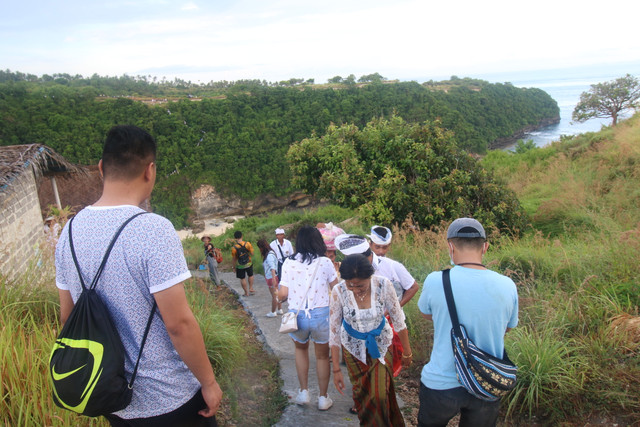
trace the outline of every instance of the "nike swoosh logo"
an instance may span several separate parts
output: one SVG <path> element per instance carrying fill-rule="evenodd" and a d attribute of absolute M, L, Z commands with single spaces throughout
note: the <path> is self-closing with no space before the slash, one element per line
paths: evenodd
<path fill-rule="evenodd" d="M 55 365 L 52 369 L 52 378 L 56 381 L 58 381 L 68 377 L 86 366 L 86 364 L 85 364 L 76 369 L 75 370 L 60 374 L 55 371 Z"/>

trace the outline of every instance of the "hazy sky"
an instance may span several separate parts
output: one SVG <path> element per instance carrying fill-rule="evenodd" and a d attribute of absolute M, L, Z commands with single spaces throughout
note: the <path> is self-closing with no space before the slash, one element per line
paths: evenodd
<path fill-rule="evenodd" d="M 108 0 L 102 1 L 80 0 L 0 0 L 0 68 L 40 75 L 58 73 L 90 75 L 148 75 L 204 82 L 223 80 L 260 79 L 275 81 L 292 78 L 314 78 L 318 84 L 334 76 L 362 75 L 378 72 L 385 77 L 423 81 L 452 75 L 467 76 L 489 73 L 640 62 L 640 38 L 637 33 L 640 4 L 637 0 L 582 1 L 564 0 L 516 1 L 496 0 L 475 1 L 386 0 L 327 0 L 321 1 L 287 0 L 264 1 L 256 0 Z"/>

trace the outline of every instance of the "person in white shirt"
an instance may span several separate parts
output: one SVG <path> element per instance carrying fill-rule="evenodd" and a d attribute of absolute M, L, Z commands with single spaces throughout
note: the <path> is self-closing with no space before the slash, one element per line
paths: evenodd
<path fill-rule="evenodd" d="M 341 242 L 347 239 L 362 249 L 361 253 L 368 257 L 375 270 L 375 274 L 388 278 L 392 283 L 402 307 L 406 304 L 415 296 L 419 289 L 417 281 L 413 278 L 404 265 L 397 261 L 391 259 L 386 256 L 392 237 L 391 231 L 388 228 L 375 225 L 372 228 L 372 233 L 368 236 L 371 240 L 368 244 L 365 237 L 352 234 L 346 234 L 339 236 L 335 239 L 337 248 L 340 250 L 339 240 Z M 380 250 L 381 246 L 385 249 Z"/>
<path fill-rule="evenodd" d="M 392 233 L 390 229 L 382 226 L 375 225 L 371 227 L 371 234 L 366 235 L 369 237 L 371 250 L 379 257 L 385 257 L 390 248 L 392 239 Z"/>
<path fill-rule="evenodd" d="M 315 227 L 303 226 L 298 232 L 296 240 L 297 251 L 294 256 L 287 258 L 283 266 L 278 297 L 280 302 L 288 299 L 289 312 L 297 312 L 297 331 L 289 333 L 295 345 L 295 362 L 300 388 L 295 400 L 298 405 L 306 405 L 310 400 L 308 385 L 309 353 L 309 339 L 314 343 L 319 391 L 318 410 L 328 410 L 333 403 L 327 392 L 330 376 L 329 353 L 329 297 L 331 288 L 339 281 L 332 262 L 325 256 L 326 246 L 320 233 Z"/>
<path fill-rule="evenodd" d="M 125 371 L 129 377 L 133 371 L 143 333 L 155 301 L 158 312 L 153 316 L 145 348 L 142 355 L 131 402 L 126 408 L 105 416 L 112 426 L 218 426 L 215 417 L 223 395 L 212 368 L 199 325 L 188 303 L 183 282 L 190 277 L 181 243 L 172 225 L 167 219 L 155 214 L 142 215 L 123 230 L 106 265 L 96 291 L 111 314 L 122 340 L 126 354 Z M 137 126 L 114 126 L 107 135 L 98 168 L 103 178 L 103 191 L 100 199 L 76 214 L 73 225 L 73 245 L 84 277 L 94 277 L 111 238 L 126 220 L 143 211 L 139 206 L 150 197 L 156 178 L 156 144 L 151 135 Z M 70 230 L 67 222 L 56 248 L 56 279 L 60 300 L 60 318 L 62 325 L 66 322 L 83 288 L 71 251 Z"/>
<path fill-rule="evenodd" d="M 294 250 L 292 245 L 290 241 L 285 238 L 285 230 L 282 228 L 275 229 L 276 239 L 271 242 L 270 246 L 275 253 L 278 261 L 278 267 L 277 274 L 280 279 L 282 275 L 282 266 L 287 258 L 294 254 Z"/>

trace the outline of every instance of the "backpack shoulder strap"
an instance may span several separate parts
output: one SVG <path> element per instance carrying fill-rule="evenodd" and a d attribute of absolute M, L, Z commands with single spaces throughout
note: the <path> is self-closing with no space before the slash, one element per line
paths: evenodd
<path fill-rule="evenodd" d="M 154 300 L 153 306 L 149 317 L 147 323 L 143 336 L 139 352 L 134 369 L 132 373 L 132 377 L 128 385 L 128 389 L 132 389 L 137 373 L 138 368 L 143 349 L 145 345 L 147 338 L 157 306 L 157 303 L 155 299 L 152 294 L 152 297 Z"/>
<path fill-rule="evenodd" d="M 444 291 L 449 313 L 451 319 L 452 325 L 459 337 L 461 333 L 460 325 L 453 296 L 450 278 L 450 269 L 442 270 L 442 276 Z"/>
<path fill-rule="evenodd" d="M 105 266 L 111 251 L 117 239 L 126 225 L 138 216 L 148 213 L 150 213 L 145 211 L 136 214 L 126 220 L 115 233 L 109 245 L 106 250 L 105 254 L 101 263 L 88 289 L 94 289 L 97 284 L 99 277 L 100 277 Z M 70 220 L 69 227 L 69 238 L 71 254 L 78 273 L 83 290 L 87 289 L 83 279 L 73 244 L 72 235 L 72 224 L 75 217 Z"/>

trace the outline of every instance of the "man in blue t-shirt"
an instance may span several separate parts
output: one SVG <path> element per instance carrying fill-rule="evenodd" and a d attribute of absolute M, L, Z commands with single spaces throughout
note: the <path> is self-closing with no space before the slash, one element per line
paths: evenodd
<path fill-rule="evenodd" d="M 458 218 L 450 225 L 447 235 L 450 256 L 453 267 L 450 274 L 453 294 L 460 323 L 464 325 L 470 337 L 478 347 L 499 358 L 503 357 L 505 333 L 518 324 L 518 298 L 516 286 L 510 278 L 489 270 L 481 262 L 489 246 L 484 228 L 477 220 L 470 218 Z M 426 279 L 417 305 L 425 317 L 434 322 L 434 341 L 430 361 L 422 368 L 418 425 L 422 427 L 446 426 L 449 420 L 460 412 L 460 425 L 494 426 L 497 420 L 500 402 L 487 402 L 472 396 L 458 382 L 450 336 L 452 326 L 443 289 L 442 272 L 432 272 Z"/>
<path fill-rule="evenodd" d="M 222 395 L 207 354 L 201 330 L 188 304 L 182 282 L 190 277 L 180 240 L 170 222 L 156 213 L 136 217 L 118 237 L 95 290 L 108 309 L 120 336 L 126 353 L 125 366 L 127 378 L 131 376 L 147 321 L 155 300 L 158 312 L 153 318 L 140 362 L 131 402 L 127 407 L 106 417 L 112 426 L 140 426 L 171 427 L 180 425 L 213 427 L 217 425 L 215 417 Z M 147 132 L 134 126 L 115 126 L 108 133 L 98 167 L 103 178 L 103 192 L 99 200 L 76 214 L 73 225 L 73 245 L 85 282 L 94 277 L 109 243 L 119 226 L 135 214 L 143 211 L 139 207 L 150 195 L 156 179 L 156 143 Z M 61 234 L 56 249 L 56 284 L 59 290 L 61 322 L 66 322 L 82 289 L 70 250 L 68 223 Z"/>

